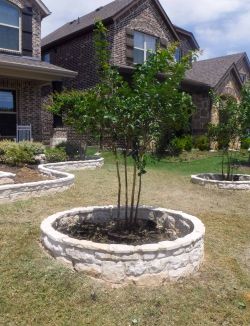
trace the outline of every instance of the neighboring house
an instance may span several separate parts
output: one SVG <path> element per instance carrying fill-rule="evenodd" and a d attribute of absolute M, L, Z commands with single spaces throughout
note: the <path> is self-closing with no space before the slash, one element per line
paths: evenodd
<path fill-rule="evenodd" d="M 42 53 L 45 60 L 64 68 L 78 71 L 78 76 L 74 79 L 63 82 L 63 87 L 70 88 L 85 89 L 95 85 L 98 81 L 96 67 L 93 34 L 94 23 L 98 20 L 102 20 L 107 27 L 111 53 L 111 63 L 118 68 L 128 81 L 134 70 L 134 65 L 143 63 L 147 58 L 148 50 L 155 50 L 157 46 L 165 47 L 172 42 L 179 42 L 180 46 L 176 54 L 176 60 L 190 51 L 199 50 L 199 46 L 193 34 L 185 29 L 173 25 L 158 0 L 116 0 L 82 17 L 77 18 L 61 27 L 47 36 L 42 41 Z M 238 55 L 196 62 L 193 63 L 193 68 L 188 72 L 182 84 L 182 89 L 190 93 L 197 108 L 197 113 L 193 116 L 192 130 L 194 134 L 201 134 L 206 132 L 207 123 L 216 119 L 212 109 L 211 100 L 209 93 L 213 89 L 221 94 L 229 92 L 238 98 L 243 84 L 250 76 L 249 63 L 246 53 Z M 64 128 L 55 129 L 59 134 L 54 137 L 68 137 Z M 62 127 L 59 119 L 57 127 Z"/>
<path fill-rule="evenodd" d="M 32 138 L 37 141 L 43 141 L 49 143 L 51 135 L 51 115 L 42 108 L 42 87 L 46 85 L 52 86 L 52 82 L 62 81 L 66 78 L 73 78 L 78 74 L 69 70 L 41 61 L 41 23 L 42 19 L 50 14 L 48 8 L 39 0 L 0 0 L 0 138 L 3 139 L 9 138 L 13 139 L 17 137 L 16 131 L 18 125 L 24 126 L 28 124 L 31 128 Z"/>
<path fill-rule="evenodd" d="M 221 57 L 194 62 L 191 70 L 187 72 L 185 80 L 183 82 L 183 89 L 187 91 L 192 95 L 193 101 L 197 109 L 197 110 L 193 117 L 192 130 L 195 135 L 203 134 L 207 130 L 207 126 L 210 122 L 214 123 L 218 122 L 219 117 L 216 108 L 212 106 L 211 97 L 211 91 L 224 96 L 230 95 L 239 101 L 241 94 L 242 87 L 250 78 L 250 63 L 246 53 L 239 53 Z"/>

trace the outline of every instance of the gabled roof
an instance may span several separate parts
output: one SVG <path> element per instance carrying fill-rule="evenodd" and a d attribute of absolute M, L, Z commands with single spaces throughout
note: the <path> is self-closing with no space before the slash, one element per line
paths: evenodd
<path fill-rule="evenodd" d="M 44 17 L 42 18 L 46 17 L 51 14 L 51 13 L 45 4 L 40 0 L 35 0 L 36 4 L 39 6 L 43 13 L 42 17 Z"/>
<path fill-rule="evenodd" d="M 215 88 L 221 81 L 228 71 L 233 70 L 240 83 L 242 84 L 242 82 L 236 65 L 241 59 L 245 57 L 248 59 L 246 53 L 240 53 L 204 60 L 198 61 L 193 63 L 192 68 L 186 74 L 186 80 L 191 80 L 205 84 L 206 84 L 212 88 Z"/>
<path fill-rule="evenodd" d="M 64 25 L 48 35 L 42 39 L 42 47 L 48 47 L 53 44 L 59 42 L 76 34 L 85 30 L 92 28 L 97 20 L 101 20 L 105 22 L 112 22 L 137 2 L 139 0 L 116 0 L 102 7 L 98 8 L 94 11 L 88 14 L 78 18 Z M 169 18 L 164 10 L 158 0 L 152 0 L 156 5 L 160 11 L 161 14 L 167 25 L 168 25 L 176 39 L 176 40 L 180 40 Z"/>
<path fill-rule="evenodd" d="M 181 34 L 189 38 L 193 46 L 194 51 L 195 50 L 199 50 L 200 48 L 200 47 L 197 41 L 192 32 L 186 30 L 178 26 L 174 25 L 175 28 L 178 34 Z"/>

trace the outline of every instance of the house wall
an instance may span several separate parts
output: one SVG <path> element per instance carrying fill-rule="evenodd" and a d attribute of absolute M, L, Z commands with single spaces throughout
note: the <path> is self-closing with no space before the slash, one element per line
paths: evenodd
<path fill-rule="evenodd" d="M 242 58 L 241 60 L 236 63 L 237 69 L 239 70 L 240 74 L 245 74 L 246 76 L 246 81 L 250 80 L 250 73 L 249 68 L 246 62 L 245 58 Z"/>
<path fill-rule="evenodd" d="M 115 65 L 130 65 L 130 62 L 128 62 L 126 53 L 127 49 L 126 40 L 126 30 L 127 28 L 148 34 L 156 37 L 165 39 L 169 44 L 175 40 L 171 30 L 168 28 L 159 11 L 151 0 L 141 0 L 128 11 L 123 15 L 117 19 L 112 27 L 114 30 L 114 40 L 112 50 L 112 60 Z"/>
<path fill-rule="evenodd" d="M 191 94 L 192 96 L 193 104 L 195 105 L 196 109 L 196 110 L 193 115 L 192 120 L 192 134 L 195 135 L 202 135 L 206 133 L 208 125 L 211 121 L 211 100 L 209 95 L 208 92 L 195 92 Z"/>
<path fill-rule="evenodd" d="M 172 42 L 174 38 L 160 14 L 151 0 L 141 0 L 127 12 L 116 21 L 108 26 L 108 37 L 111 47 L 110 46 L 111 56 L 111 62 L 116 65 L 128 65 L 126 54 L 127 47 L 126 44 L 126 28 L 128 28 L 143 32 L 157 37 L 166 39 L 168 42 Z M 88 32 L 88 33 L 75 37 L 45 51 L 42 53 L 50 53 L 51 63 L 78 72 L 78 76 L 73 80 L 64 82 L 64 86 L 67 88 L 85 89 L 94 86 L 98 81 L 95 56 L 95 52 L 92 32 Z"/>
<path fill-rule="evenodd" d="M 35 81 L 23 80 L 4 78 L 0 77 L 0 89 L 15 90 L 16 94 L 17 119 L 17 124 L 27 125 L 32 124 L 32 136 L 35 141 L 42 141 L 41 117 L 41 113 L 40 109 L 41 105 L 41 88 L 39 84 Z"/>
<path fill-rule="evenodd" d="M 189 36 L 188 38 L 186 35 L 179 33 L 178 34 L 178 35 L 180 39 L 180 45 L 182 46 L 180 46 L 182 53 L 182 55 L 186 55 L 191 51 L 193 51 L 193 49 L 192 45 L 189 40 Z"/>
<path fill-rule="evenodd" d="M 22 10 L 25 6 L 34 8 L 33 9 L 32 24 L 32 41 L 33 51 L 32 56 L 36 58 L 41 58 L 41 22 L 42 18 L 40 9 L 34 2 L 26 0 L 7 0 L 9 1 L 17 6 Z M 0 53 L 10 53 L 10 51 L 7 51 L 1 50 Z"/>

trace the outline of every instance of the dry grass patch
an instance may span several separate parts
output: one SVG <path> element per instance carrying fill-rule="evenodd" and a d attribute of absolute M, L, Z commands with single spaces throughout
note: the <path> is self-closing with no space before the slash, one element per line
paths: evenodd
<path fill-rule="evenodd" d="M 42 220 L 51 214 L 78 206 L 116 204 L 116 186 L 115 169 L 112 164 L 107 164 L 102 170 L 76 172 L 77 182 L 73 188 L 62 194 L 20 202 L 0 206 L 0 325 L 56 325 L 127 326 L 131 325 L 148 326 L 187 326 L 197 325 L 250 326 L 250 304 L 249 300 L 250 284 L 249 268 L 245 258 L 249 254 L 250 242 L 250 212 L 249 207 L 250 193 L 205 189 L 190 183 L 188 175 L 154 168 L 146 175 L 142 203 L 185 211 L 200 218 L 206 224 L 206 258 L 200 273 L 177 284 L 170 284 L 160 288 L 148 289 L 130 287 L 113 290 L 100 285 L 84 275 L 75 273 L 61 265 L 46 255 L 39 245 L 39 227 Z"/>

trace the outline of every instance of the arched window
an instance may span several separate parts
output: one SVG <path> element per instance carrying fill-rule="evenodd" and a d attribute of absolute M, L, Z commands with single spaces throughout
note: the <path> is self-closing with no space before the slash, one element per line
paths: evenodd
<path fill-rule="evenodd" d="M 0 49 L 8 50 L 13 51 L 20 51 L 20 12 L 19 8 L 8 1 L 6 0 L 0 0 Z"/>

